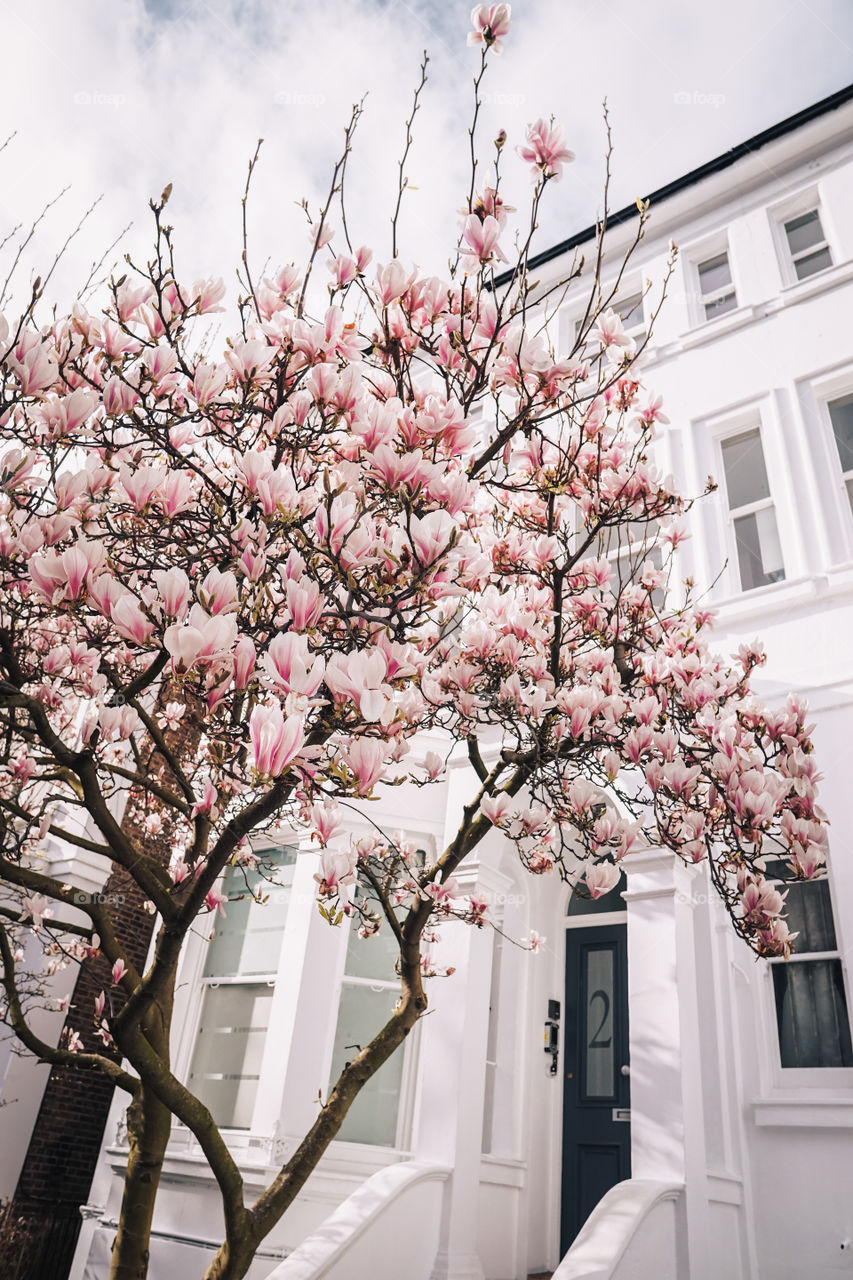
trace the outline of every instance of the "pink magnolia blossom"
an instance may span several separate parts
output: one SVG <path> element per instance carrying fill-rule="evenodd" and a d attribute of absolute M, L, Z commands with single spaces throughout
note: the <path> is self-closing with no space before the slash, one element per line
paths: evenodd
<path fill-rule="evenodd" d="M 321 872 L 314 877 L 318 884 L 319 897 L 338 897 L 345 906 L 348 902 L 351 890 L 356 883 L 357 867 L 357 860 L 353 850 L 340 850 L 324 849 L 321 860 Z"/>
<path fill-rule="evenodd" d="M 590 897 L 596 899 L 615 888 L 619 881 L 621 876 L 620 868 L 608 862 L 599 862 L 585 868 L 583 877 L 589 890 Z"/>
<path fill-rule="evenodd" d="M 185 617 L 189 607 L 190 593 L 190 584 L 186 573 L 178 567 L 174 567 L 167 571 L 157 570 L 153 576 L 166 614 L 179 620 Z"/>
<path fill-rule="evenodd" d="M 381 719 L 386 707 L 390 705 L 392 690 L 384 681 L 387 671 L 387 661 L 383 652 L 376 648 L 368 652 L 358 651 L 348 654 L 333 654 L 326 666 L 325 681 L 331 691 L 340 697 L 349 699 L 358 705 L 359 711 L 366 721 L 373 723 Z"/>
<path fill-rule="evenodd" d="M 165 631 L 163 639 L 164 646 L 172 658 L 172 669 L 177 673 L 187 672 L 197 665 L 214 663 L 222 660 L 231 650 L 237 639 L 237 624 L 233 616 L 220 614 L 212 617 L 199 605 L 192 605 L 186 625 L 174 624 Z"/>
<path fill-rule="evenodd" d="M 120 983 L 128 971 L 124 961 L 119 959 L 114 962 L 111 971 L 111 976 L 113 984 Z"/>
<path fill-rule="evenodd" d="M 574 154 L 564 146 L 565 140 L 563 129 L 552 122 L 547 122 L 541 118 L 527 127 L 526 144 L 518 148 L 518 152 L 522 159 L 531 165 L 531 176 L 534 181 L 552 178 L 559 180 L 562 175 L 562 165 L 575 159 Z"/>
<path fill-rule="evenodd" d="M 336 800 L 327 797 L 322 803 L 316 803 L 311 807 L 310 820 L 313 832 L 322 844 L 327 844 L 337 833 L 340 828 L 340 810 Z"/>
<path fill-rule="evenodd" d="M 154 625 L 143 613 L 137 600 L 131 594 L 124 594 L 111 607 L 111 617 L 116 629 L 122 636 L 136 644 L 142 646 L 146 645 L 154 631 Z"/>
<path fill-rule="evenodd" d="M 377 267 L 376 278 L 376 292 L 383 305 L 387 306 L 403 295 L 413 282 L 416 276 L 415 271 L 407 272 L 402 263 L 395 259 L 384 266 Z"/>
<path fill-rule="evenodd" d="M 302 716 L 292 716 L 285 718 L 280 707 L 269 704 L 258 704 L 253 711 L 248 724 L 253 753 L 253 766 L 260 776 L 277 777 L 281 775 L 301 749 L 304 742 L 304 727 Z"/>
<path fill-rule="evenodd" d="M 228 901 L 227 895 L 223 894 L 219 888 L 213 887 L 208 892 L 205 897 L 205 905 L 208 910 L 214 914 L 218 914 L 225 918 L 226 915 L 226 905 Z"/>
<path fill-rule="evenodd" d="M 380 740 L 369 738 L 357 738 L 344 747 L 342 754 L 348 770 L 352 776 L 352 782 L 358 796 L 367 796 L 384 773 L 386 749 Z"/>
<path fill-rule="evenodd" d="M 501 3 L 492 5 L 480 4 L 472 9 L 470 18 L 473 29 L 468 33 L 467 42 L 469 47 L 483 46 L 493 49 L 496 54 L 500 54 L 503 50 L 502 38 L 506 36 L 510 29 L 511 5 Z"/>
<path fill-rule="evenodd" d="M 316 694 L 324 678 L 326 664 L 321 656 L 312 656 L 306 635 L 289 631 L 279 633 L 274 637 L 262 659 L 262 664 L 271 681 L 288 693 L 304 694 L 309 699 Z"/>
<path fill-rule="evenodd" d="M 501 825 L 510 819 L 512 811 L 512 798 L 505 792 L 500 792 L 494 796 L 484 796 L 480 802 L 479 811 L 489 822 L 495 825 Z"/>
<path fill-rule="evenodd" d="M 462 255 L 475 263 L 488 264 L 496 261 L 503 262 L 509 261 L 498 244 L 501 228 L 496 218 L 488 214 L 482 220 L 475 214 L 471 214 L 464 222 Z"/>
<path fill-rule="evenodd" d="M 38 892 L 24 898 L 22 903 L 24 919 L 28 918 L 32 920 L 32 926 L 35 932 L 41 928 L 43 920 L 51 918 L 54 914 L 48 898 Z"/>

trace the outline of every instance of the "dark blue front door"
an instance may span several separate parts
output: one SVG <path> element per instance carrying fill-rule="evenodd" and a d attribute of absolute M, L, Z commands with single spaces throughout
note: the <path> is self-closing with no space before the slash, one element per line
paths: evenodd
<path fill-rule="evenodd" d="M 566 1252 L 593 1208 L 613 1185 L 630 1176 L 630 1104 L 626 924 L 569 928 L 566 932 L 566 984 L 565 1013 L 562 1207 L 561 1214 L 561 1255 Z"/>

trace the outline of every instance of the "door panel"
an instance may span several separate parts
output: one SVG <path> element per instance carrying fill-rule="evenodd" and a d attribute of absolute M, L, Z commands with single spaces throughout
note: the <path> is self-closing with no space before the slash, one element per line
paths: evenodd
<path fill-rule="evenodd" d="M 567 929 L 564 1067 L 563 1160 L 561 1227 L 561 1255 L 565 1253 L 591 1211 L 610 1187 L 630 1176 L 630 1086 L 628 1071 L 627 937 L 625 924 Z"/>

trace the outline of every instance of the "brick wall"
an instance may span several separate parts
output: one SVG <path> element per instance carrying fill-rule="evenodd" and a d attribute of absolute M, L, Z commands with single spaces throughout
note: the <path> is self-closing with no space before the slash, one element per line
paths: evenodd
<path fill-rule="evenodd" d="M 113 1095 L 113 1085 L 98 1073 L 65 1066 L 52 1067 L 13 1199 L 9 1202 L 0 1225 L 0 1277 L 4 1280 L 67 1280 L 81 1224 L 80 1207 L 87 1203 Z M 107 897 L 117 937 L 134 965 L 142 969 L 151 943 L 155 919 L 145 908 L 145 896 L 124 869 L 115 865 L 102 891 Z M 79 1032 L 87 1050 L 105 1051 L 93 1028 L 94 998 L 103 990 L 111 994 L 117 1008 L 116 988 L 111 986 L 110 966 L 101 956 L 80 966 L 69 1008 L 67 1023 Z M 121 827 L 137 847 L 161 861 L 168 862 L 173 844 L 168 815 L 160 810 L 165 822 L 164 831 L 154 838 L 146 834 L 141 823 L 154 806 L 142 794 L 131 792 Z M 199 736 L 192 724 L 182 725 L 179 733 L 168 735 L 170 748 L 185 752 Z M 149 772 L 168 778 L 163 760 L 154 753 L 148 759 Z"/>

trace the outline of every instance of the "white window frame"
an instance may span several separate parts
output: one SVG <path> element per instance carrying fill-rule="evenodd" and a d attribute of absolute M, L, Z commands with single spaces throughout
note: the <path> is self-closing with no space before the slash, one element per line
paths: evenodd
<path fill-rule="evenodd" d="M 821 541 L 821 556 L 824 564 L 841 564 L 853 561 L 853 513 L 846 489 L 845 478 L 853 478 L 853 472 L 843 473 L 829 410 L 830 402 L 853 395 L 853 366 L 848 365 L 818 376 L 804 379 L 797 383 L 797 393 L 807 447 L 813 470 L 815 490 L 819 497 L 820 519 L 818 529 Z"/>
<path fill-rule="evenodd" d="M 849 385 L 847 389 L 827 396 L 821 400 L 821 407 L 825 415 L 828 430 L 835 464 L 836 475 L 841 477 L 842 503 L 846 508 L 848 521 L 853 520 L 853 499 L 847 489 L 848 483 L 853 483 L 853 465 L 847 471 L 843 470 L 833 423 L 831 415 L 831 405 L 841 400 L 849 399 L 853 401 L 853 385 Z"/>
<path fill-rule="evenodd" d="M 731 254 L 727 245 L 698 259 L 694 263 L 697 288 L 696 301 L 700 314 L 699 324 L 708 324 L 738 309 L 737 287 L 733 268 Z M 702 287 L 702 268 L 723 257 L 727 260 L 730 277 L 729 283 L 706 293 Z M 726 301 L 733 298 L 733 306 L 726 311 L 713 315 L 708 315 L 708 307 L 720 302 Z"/>
<path fill-rule="evenodd" d="M 716 474 L 719 478 L 719 488 L 724 508 L 725 532 L 725 545 L 729 569 L 729 581 L 732 594 L 747 596 L 759 591 L 781 586 L 788 578 L 788 566 L 778 518 L 779 506 L 775 496 L 765 446 L 765 430 L 760 415 L 755 414 L 725 423 L 715 434 Z M 766 583 L 758 587 L 744 587 L 742 583 L 735 525 L 735 520 L 771 508 L 776 516 L 776 524 L 783 561 L 783 577 L 776 582 Z M 754 431 L 758 430 L 770 495 L 734 509 L 730 504 L 724 463 L 723 446 L 727 441 Z"/>
<path fill-rule="evenodd" d="M 788 286 L 807 285 L 813 280 L 817 280 L 837 264 L 837 256 L 825 208 L 817 187 L 809 187 L 775 205 L 768 211 L 784 284 Z M 817 212 L 824 238 L 822 242 L 796 255 L 792 254 L 784 224 L 813 211 Z M 823 246 L 829 250 L 831 261 L 829 266 L 800 280 L 796 271 L 795 262 L 819 251 Z"/>
<path fill-rule="evenodd" d="M 830 907 L 837 946 L 832 950 L 800 953 L 796 952 L 796 943 L 789 959 L 785 960 L 780 957 L 768 957 L 765 962 L 767 1018 L 772 1029 L 771 1038 L 773 1053 L 773 1077 L 776 1086 L 849 1087 L 853 1082 L 853 1067 L 786 1067 L 782 1065 L 773 968 L 777 964 L 803 964 L 826 960 L 840 960 L 849 1027 L 853 1034 L 853 1004 L 851 1000 L 851 988 L 844 950 L 842 946 L 834 892 L 827 867 L 824 877 L 829 885 Z M 766 878 L 784 892 L 785 883 L 770 873 Z"/>
<path fill-rule="evenodd" d="M 409 1151 L 414 1118 L 417 1076 L 420 1054 L 420 1021 L 418 1021 L 402 1045 L 395 1051 L 403 1055 L 395 1138 L 393 1146 L 356 1142 L 346 1138 L 337 1137 L 332 1144 L 354 1153 L 369 1151 L 389 1154 Z M 346 968 L 350 929 L 358 927 L 354 917 L 350 917 L 340 930 L 341 938 L 338 975 L 334 1005 L 335 1013 L 329 1020 L 324 1072 L 327 1094 L 337 1081 L 331 1077 L 341 998 L 344 986 L 365 986 L 375 989 L 390 989 L 401 992 L 399 979 L 389 980 L 347 975 Z M 415 833 L 402 832 L 403 838 L 426 851 L 427 862 L 436 856 L 435 838 L 423 832 Z M 389 928 L 383 921 L 383 928 Z"/>
<path fill-rule="evenodd" d="M 648 339 L 648 331 L 645 313 L 645 303 L 646 291 L 641 283 L 636 289 L 626 290 L 610 304 L 614 312 L 622 317 L 624 332 L 633 339 L 638 349 Z"/>
<path fill-rule="evenodd" d="M 208 986 L 238 985 L 245 986 L 266 984 L 274 992 L 279 975 L 278 971 L 264 974 L 230 977 L 206 976 L 204 972 L 215 926 L 214 917 L 210 916 L 210 936 L 202 939 L 193 938 L 195 954 L 190 960 L 191 970 L 180 978 L 192 987 L 191 1002 L 187 1011 L 186 1029 L 175 1062 L 175 1071 L 179 1078 L 188 1082 L 199 1033 L 205 996 Z M 260 1085 L 264 1075 L 264 1064 L 269 1048 L 266 1036 L 253 1110 L 253 1120 L 247 1128 L 219 1127 L 230 1146 L 251 1145 L 259 1133 L 256 1118 L 261 1096 Z M 260 856 L 280 848 L 295 848 L 290 841 L 281 841 L 279 845 L 272 841 L 258 850 Z M 279 956 L 284 945 L 287 922 L 281 932 Z M 217 883 L 217 888 L 221 890 L 227 869 Z M 294 904 L 292 899 L 288 908 L 288 922 Z M 177 1121 L 177 1128 L 184 1131 L 185 1127 Z"/>

